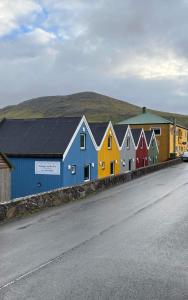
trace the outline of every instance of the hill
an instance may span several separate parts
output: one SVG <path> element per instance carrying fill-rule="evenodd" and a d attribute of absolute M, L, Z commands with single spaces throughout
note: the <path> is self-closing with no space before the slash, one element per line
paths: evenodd
<path fill-rule="evenodd" d="M 118 122 L 141 113 L 142 108 L 125 101 L 121 101 L 110 97 L 92 92 L 85 92 L 64 96 L 54 96 L 42 97 L 29 100 L 23 102 L 17 105 L 8 106 L 0 110 L 0 118 L 29 118 L 48 117 L 71 116 L 79 116 L 83 114 L 87 117 L 89 121 L 103 121 L 112 120 L 112 122 Z M 173 119 L 171 118 L 176 117 L 178 123 L 184 126 L 188 127 L 188 116 L 179 114 L 148 110 L 154 113 L 158 114 L 168 119 Z"/>

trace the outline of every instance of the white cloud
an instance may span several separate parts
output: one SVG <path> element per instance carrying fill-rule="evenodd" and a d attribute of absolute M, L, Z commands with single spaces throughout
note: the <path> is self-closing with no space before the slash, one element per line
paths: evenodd
<path fill-rule="evenodd" d="M 188 79 L 188 41 L 187 2 L 183 0 L 144 0 L 140 1 L 124 0 L 98 0 L 94 1 L 77 0 L 0 0 L 0 80 L 1 84 L 0 91 L 0 101 L 4 104 L 4 98 L 10 103 L 39 95 L 60 94 L 66 94 L 82 90 L 93 90 L 124 99 L 130 99 L 138 104 L 160 108 L 160 105 L 166 105 L 166 109 L 174 109 L 176 100 L 186 101 L 185 97 L 187 93 Z M 25 25 L 29 32 L 22 32 L 10 38 L 3 39 L 2 37 Z M 6 87 L 11 86 L 11 91 Z"/>
<path fill-rule="evenodd" d="M 38 13 L 41 11 L 41 7 L 36 1 L 32 0 L 0 0 L 0 36 L 2 36 L 6 35 L 10 33 L 14 30 L 19 29 L 19 27 L 23 20 L 26 20 L 27 17 L 31 17 L 29 16 L 34 13 Z M 28 23 L 28 18 L 27 20 Z"/>

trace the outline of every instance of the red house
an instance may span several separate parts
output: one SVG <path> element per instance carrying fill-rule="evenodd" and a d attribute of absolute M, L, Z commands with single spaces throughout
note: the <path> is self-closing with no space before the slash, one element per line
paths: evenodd
<path fill-rule="evenodd" d="M 141 129 L 131 129 L 133 138 L 135 144 L 136 162 L 136 169 L 141 168 L 147 166 L 148 166 L 148 154 L 147 143 L 145 135 L 144 130 L 140 128 Z"/>

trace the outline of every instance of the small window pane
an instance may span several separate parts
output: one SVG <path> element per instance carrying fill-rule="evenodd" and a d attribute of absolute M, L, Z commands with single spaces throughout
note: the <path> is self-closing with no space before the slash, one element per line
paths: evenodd
<path fill-rule="evenodd" d="M 161 128 L 152 128 L 150 129 L 154 131 L 156 136 L 159 135 L 161 135 Z"/>
<path fill-rule="evenodd" d="M 112 145 L 112 137 L 110 135 L 108 138 L 108 149 L 111 149 Z"/>
<path fill-rule="evenodd" d="M 130 147 L 130 137 L 128 137 L 127 140 L 127 149 L 131 148 Z"/>
<path fill-rule="evenodd" d="M 80 147 L 81 149 L 85 149 L 85 147 L 86 135 L 84 134 L 80 134 Z"/>
<path fill-rule="evenodd" d="M 76 165 L 72 165 L 71 168 L 71 173 L 72 175 L 76 174 Z"/>

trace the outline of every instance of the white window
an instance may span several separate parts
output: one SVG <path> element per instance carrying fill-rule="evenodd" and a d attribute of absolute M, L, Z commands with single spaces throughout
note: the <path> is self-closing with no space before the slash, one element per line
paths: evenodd
<path fill-rule="evenodd" d="M 154 128 L 149 128 L 154 131 L 156 136 L 160 136 L 161 134 L 161 128 L 159 127 L 152 127 Z"/>
<path fill-rule="evenodd" d="M 86 148 L 86 134 L 85 133 L 81 133 L 80 136 L 80 148 L 81 150 L 85 150 Z"/>
<path fill-rule="evenodd" d="M 112 136 L 109 136 L 108 139 L 108 149 L 111 149 L 112 147 Z"/>
<path fill-rule="evenodd" d="M 130 149 L 130 137 L 127 137 L 126 144 L 127 149 Z"/>
<path fill-rule="evenodd" d="M 72 175 L 76 174 L 76 165 L 71 165 L 71 173 Z"/>
<path fill-rule="evenodd" d="M 143 135 L 141 138 L 141 149 L 145 148 L 144 147 L 144 144 Z"/>
<path fill-rule="evenodd" d="M 103 171 L 105 168 L 105 163 L 106 162 L 102 161 L 101 168 Z"/>

